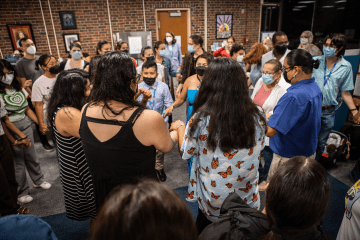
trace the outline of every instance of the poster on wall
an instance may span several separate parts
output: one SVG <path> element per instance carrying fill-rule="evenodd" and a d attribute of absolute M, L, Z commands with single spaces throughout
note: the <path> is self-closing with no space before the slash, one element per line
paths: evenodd
<path fill-rule="evenodd" d="M 272 38 L 275 33 L 275 31 L 264 31 L 262 32 L 261 33 L 261 37 L 260 42 L 261 42 L 265 39 L 267 38 L 272 39 Z"/>
<path fill-rule="evenodd" d="M 68 54 L 70 51 L 70 44 L 74 42 L 75 41 L 80 40 L 79 38 L 79 34 L 77 33 L 73 33 L 69 34 L 63 34 L 63 38 L 65 47 L 65 50 Z"/>
<path fill-rule="evenodd" d="M 73 11 L 59 11 L 60 20 L 61 22 L 62 30 L 73 29 L 77 29 L 76 21 L 75 16 L 75 12 Z"/>
<path fill-rule="evenodd" d="M 129 49 L 130 54 L 139 54 L 141 53 L 142 45 L 142 38 L 140 37 L 128 37 Z"/>
<path fill-rule="evenodd" d="M 232 36 L 233 24 L 233 15 L 231 14 L 223 15 L 217 14 L 216 17 L 216 39 L 226 39 Z"/>
<path fill-rule="evenodd" d="M 32 29 L 31 24 L 8 24 L 7 26 L 10 39 L 12 44 L 13 50 L 21 50 L 19 43 L 19 40 L 22 38 L 26 37 L 32 39 L 35 45 L 35 42 L 34 37 Z"/>

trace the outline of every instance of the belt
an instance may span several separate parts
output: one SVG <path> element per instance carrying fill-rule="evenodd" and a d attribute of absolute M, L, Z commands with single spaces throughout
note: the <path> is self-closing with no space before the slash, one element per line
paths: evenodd
<path fill-rule="evenodd" d="M 322 106 L 322 110 L 330 109 L 330 108 L 334 107 L 334 105 L 330 105 L 328 106 Z"/>

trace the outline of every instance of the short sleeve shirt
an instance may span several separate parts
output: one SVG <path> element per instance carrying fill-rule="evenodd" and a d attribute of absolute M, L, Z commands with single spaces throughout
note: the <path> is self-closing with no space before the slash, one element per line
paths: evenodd
<path fill-rule="evenodd" d="M 33 86 L 32 93 L 32 101 L 35 102 L 42 102 L 44 103 L 43 107 L 44 111 L 44 118 L 46 118 L 46 114 L 47 106 L 51 96 L 52 90 L 56 80 L 56 76 L 55 78 L 49 78 L 43 75 L 44 76 L 39 77 Z"/>
<path fill-rule="evenodd" d="M 2 98 L 0 98 L 0 136 L 4 135 L 4 131 L 1 123 L 1 118 L 2 118 L 7 115 L 7 111 L 6 110 L 4 100 L 3 102 Z"/>
<path fill-rule="evenodd" d="M 311 79 L 302 80 L 293 84 L 281 98 L 274 109 L 273 114 L 268 121 L 268 125 L 278 131 L 276 135 L 270 138 L 270 148 L 277 154 L 283 157 L 290 158 L 296 156 L 310 156 L 314 154 L 316 150 L 318 137 L 321 127 L 322 95 L 320 89 L 313 78 Z"/>
<path fill-rule="evenodd" d="M 260 153 L 264 149 L 265 123 L 258 120 L 256 122 L 256 145 L 251 149 L 236 149 L 230 152 L 222 152 L 218 146 L 214 152 L 206 148 L 206 140 L 209 132 L 208 131 L 210 116 L 202 118 L 198 125 L 193 137 L 190 137 L 190 131 L 192 119 L 188 122 L 185 132 L 184 141 L 181 147 L 183 154 L 182 159 L 189 159 L 193 157 L 193 163 L 191 169 L 190 178 L 186 200 L 192 202 L 198 202 L 200 209 L 210 221 L 214 221 L 219 217 L 221 205 L 225 199 L 230 193 L 235 192 L 251 207 L 259 209 L 260 205 L 260 199 L 258 188 L 258 172 Z"/>
<path fill-rule="evenodd" d="M 324 83 L 324 76 L 325 72 L 324 71 L 326 63 L 325 60 L 325 56 L 317 56 L 312 58 L 315 60 L 319 60 L 320 64 L 318 69 L 313 69 L 313 76 L 316 82 L 320 88 L 323 94 L 323 106 L 327 106 L 332 105 L 336 106 L 338 103 L 337 99 L 339 94 L 343 91 L 350 91 L 354 89 L 353 74 L 351 64 L 342 57 L 340 61 L 336 65 L 331 74 L 325 86 Z M 331 69 L 329 70 L 326 66 L 326 76 L 329 76 Z"/>
<path fill-rule="evenodd" d="M 44 74 L 44 70 L 40 67 L 39 66 L 39 70 L 35 70 L 36 66 L 35 62 L 39 59 L 39 56 L 36 56 L 35 59 L 28 59 L 24 57 L 22 58 L 17 62 L 16 63 L 16 69 L 19 77 L 22 78 L 31 79 L 33 83 L 34 84 L 37 79 Z"/>
<path fill-rule="evenodd" d="M 10 89 L 5 89 L 7 93 L 0 93 L 0 95 L 2 99 L 5 103 L 6 109 L 8 113 L 9 119 L 12 122 L 16 122 L 21 120 L 26 117 L 25 116 L 25 111 L 28 105 L 27 99 L 28 95 L 27 91 L 23 89 L 19 91 L 17 91 L 14 89 L 8 90 Z"/>

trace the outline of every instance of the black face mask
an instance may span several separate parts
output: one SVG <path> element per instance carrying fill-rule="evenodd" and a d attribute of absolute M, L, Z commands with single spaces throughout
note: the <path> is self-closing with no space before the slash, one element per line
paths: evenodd
<path fill-rule="evenodd" d="M 287 74 L 287 73 L 285 70 L 283 73 L 283 76 L 286 82 L 290 84 L 291 84 L 291 81 L 294 77 L 292 79 L 288 79 Z"/>
<path fill-rule="evenodd" d="M 155 61 L 155 56 L 150 56 L 152 57 L 146 57 L 147 61 Z"/>
<path fill-rule="evenodd" d="M 120 52 L 127 54 L 129 53 L 129 50 L 123 50 Z"/>
<path fill-rule="evenodd" d="M 275 48 L 278 53 L 282 55 L 285 54 L 286 50 L 287 50 L 289 45 L 283 45 L 279 46 L 281 45 L 276 45 Z"/>
<path fill-rule="evenodd" d="M 52 74 L 57 74 L 61 72 L 60 65 L 56 65 L 52 67 L 49 69 L 49 72 Z"/>
<path fill-rule="evenodd" d="M 151 78 L 143 77 L 143 80 L 147 85 L 152 86 L 155 82 L 156 78 Z"/>
<path fill-rule="evenodd" d="M 203 66 L 200 66 L 196 67 L 196 72 L 199 76 L 203 76 L 206 69 L 207 68 Z"/>

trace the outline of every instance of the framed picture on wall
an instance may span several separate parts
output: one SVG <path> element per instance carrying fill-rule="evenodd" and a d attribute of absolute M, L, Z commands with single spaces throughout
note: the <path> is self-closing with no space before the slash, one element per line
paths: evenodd
<path fill-rule="evenodd" d="M 76 21 L 75 16 L 75 12 L 73 11 L 59 11 L 60 20 L 61 22 L 62 30 L 73 29 L 77 29 Z"/>
<path fill-rule="evenodd" d="M 65 50 L 68 54 L 70 51 L 70 44 L 74 42 L 75 41 L 80 40 L 79 38 L 79 34 L 77 33 L 72 33 L 68 34 L 63 34 L 63 38 L 65 47 Z"/>
<path fill-rule="evenodd" d="M 216 17 L 216 39 L 226 39 L 232 36 L 233 24 L 233 15 L 231 14 L 217 14 Z"/>
<path fill-rule="evenodd" d="M 19 40 L 22 38 L 26 37 L 31 38 L 35 45 L 35 41 L 33 33 L 31 24 L 8 24 L 7 27 L 10 39 L 12 44 L 13 50 L 22 50 L 20 49 Z"/>

